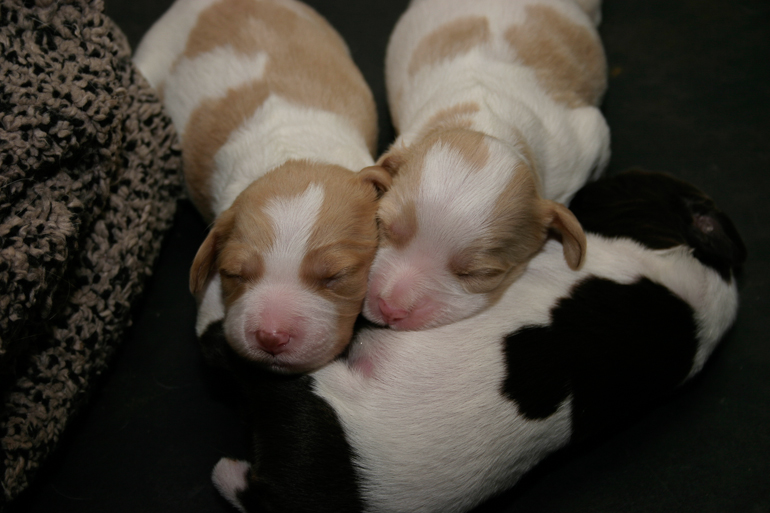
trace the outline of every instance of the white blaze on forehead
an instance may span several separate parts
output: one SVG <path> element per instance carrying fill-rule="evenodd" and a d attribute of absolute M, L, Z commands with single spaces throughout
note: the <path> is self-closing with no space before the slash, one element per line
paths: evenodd
<path fill-rule="evenodd" d="M 465 159 L 460 151 L 448 145 L 439 143 L 435 145 L 427 152 L 421 172 L 419 194 L 417 200 L 417 215 L 420 238 L 430 236 L 434 243 L 440 241 L 455 242 L 475 240 L 483 231 L 500 195 L 513 175 L 513 166 L 496 157 L 495 151 L 490 148 L 490 157 L 482 169 L 472 169 L 472 165 Z"/>
<path fill-rule="evenodd" d="M 302 262 L 307 251 L 308 243 L 323 203 L 324 197 L 324 191 L 322 186 L 318 184 L 310 184 L 302 194 L 291 197 L 278 197 L 271 199 L 265 208 L 265 212 L 271 220 L 274 232 L 274 242 L 264 256 L 265 274 L 267 280 L 277 279 L 281 280 L 298 281 L 299 272 Z"/>
<path fill-rule="evenodd" d="M 191 59 L 184 57 L 180 60 L 165 85 L 165 90 L 181 90 L 185 94 L 168 94 L 165 104 L 178 131 L 183 134 L 190 116 L 203 100 L 224 98 L 229 90 L 251 82 L 262 80 L 269 57 L 263 51 L 250 56 L 238 52 L 230 45 L 218 47 Z M 195 83 L 197 87 L 189 87 L 189 83 Z"/>

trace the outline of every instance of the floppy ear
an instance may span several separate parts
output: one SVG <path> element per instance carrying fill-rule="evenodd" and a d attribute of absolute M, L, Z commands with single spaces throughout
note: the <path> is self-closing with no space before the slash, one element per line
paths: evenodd
<path fill-rule="evenodd" d="M 190 274 L 189 285 L 191 293 L 195 296 L 202 292 L 206 284 L 209 280 L 215 269 L 217 254 L 217 239 L 218 237 L 216 229 L 212 229 L 200 247 L 195 257 L 190 270 Z"/>
<path fill-rule="evenodd" d="M 378 195 L 378 199 L 386 192 L 390 189 L 393 177 L 397 175 L 399 167 L 403 164 L 404 158 L 401 152 L 393 146 L 387 152 L 380 157 L 375 165 L 364 168 L 359 173 L 363 181 L 371 183 L 377 189 Z"/>
<path fill-rule="evenodd" d="M 386 169 L 378 165 L 377 165 L 364 168 L 358 173 L 360 180 L 364 183 L 372 184 L 377 191 L 377 197 L 380 198 L 383 194 L 389 190 L 392 182 L 392 176 Z"/>
<path fill-rule="evenodd" d="M 216 269 L 217 258 L 224 239 L 227 233 L 231 230 L 233 222 L 233 216 L 230 210 L 227 210 L 216 220 L 211 230 L 197 252 L 190 270 L 190 277 L 189 282 L 190 290 L 195 297 L 202 292 L 205 286 L 211 278 Z"/>
<path fill-rule="evenodd" d="M 565 206 L 557 202 L 551 201 L 547 201 L 548 207 L 551 216 L 549 227 L 560 234 L 562 242 L 564 255 L 566 261 L 569 267 L 573 270 L 578 270 L 584 261 L 587 247 L 586 237 L 581 225 L 573 213 Z"/>
<path fill-rule="evenodd" d="M 383 168 L 392 176 L 397 175 L 399 169 L 404 163 L 406 159 L 405 154 L 406 150 L 401 146 L 392 145 L 385 153 L 381 155 L 377 161 L 377 165 Z"/>

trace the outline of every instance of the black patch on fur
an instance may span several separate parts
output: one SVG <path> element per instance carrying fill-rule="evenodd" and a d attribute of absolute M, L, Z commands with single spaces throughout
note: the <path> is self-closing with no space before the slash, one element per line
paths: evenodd
<path fill-rule="evenodd" d="M 631 170 L 614 176 L 607 177 L 586 185 L 575 196 L 570 204 L 570 208 L 580 221 L 585 231 L 611 237 L 628 237 L 652 249 L 665 249 L 684 244 L 693 248 L 695 257 L 705 265 L 716 270 L 727 282 L 746 259 L 746 249 L 732 221 L 715 204 L 711 199 L 693 185 L 662 173 Z"/>
<path fill-rule="evenodd" d="M 308 375 L 295 375 L 287 376 L 271 373 L 250 361 L 239 357 L 226 342 L 222 321 L 210 325 L 200 339 L 201 349 L 209 363 L 229 370 L 241 386 L 247 407 L 254 452 L 251 462 L 252 468 L 248 476 L 249 488 L 238 496 L 249 512 L 332 513 L 354 513 L 362 511 L 363 505 L 352 461 L 354 455 L 335 412 L 327 402 L 312 392 L 313 378 Z"/>
<path fill-rule="evenodd" d="M 503 384 L 503 394 L 515 402 L 524 416 L 530 419 L 548 418 L 569 395 L 573 395 L 573 439 L 580 439 L 638 412 L 648 403 L 679 385 L 689 374 L 697 348 L 696 325 L 692 308 L 664 287 L 644 278 L 629 286 L 600 278 L 589 278 L 574 287 L 569 297 L 561 299 L 552 310 L 550 325 L 525 327 L 505 337 L 507 376 Z"/>

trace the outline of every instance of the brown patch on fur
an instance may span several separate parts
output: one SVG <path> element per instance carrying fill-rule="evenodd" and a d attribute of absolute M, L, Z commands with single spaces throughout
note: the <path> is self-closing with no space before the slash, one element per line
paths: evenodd
<path fill-rule="evenodd" d="M 404 164 L 403 154 L 393 147 L 389 151 L 382 155 L 378 160 L 377 165 L 384 169 L 392 176 L 396 176 L 400 167 Z"/>
<path fill-rule="evenodd" d="M 190 270 L 189 281 L 189 288 L 191 293 L 196 297 L 203 292 L 205 285 L 212 275 L 215 269 L 215 265 L 218 241 L 218 236 L 212 229 L 209 233 L 197 252 Z"/>
<path fill-rule="evenodd" d="M 219 252 L 218 264 L 225 306 L 229 308 L 237 300 L 248 290 L 249 286 L 254 284 L 262 277 L 264 270 L 262 257 L 261 253 L 247 243 L 242 242 L 242 235 L 239 231 L 231 235 L 231 239 L 226 246 L 226 250 Z"/>
<path fill-rule="evenodd" d="M 434 146 L 443 144 L 459 152 L 470 170 L 477 173 L 487 164 L 490 154 L 490 149 L 484 134 L 461 128 L 452 128 L 443 130 L 438 128 L 409 148 L 393 147 L 379 159 L 380 165 L 387 168 L 394 176 L 392 189 L 383 199 L 380 205 L 379 216 L 381 220 L 381 245 L 393 245 L 404 248 L 413 238 L 418 230 L 415 196 L 420 187 L 421 173 L 427 155 Z M 472 112 L 469 107 L 457 111 Z M 452 118 L 450 113 L 446 119 Z"/>
<path fill-rule="evenodd" d="M 339 317 L 351 326 L 359 312 L 366 290 L 369 269 L 377 247 L 377 231 L 376 216 L 379 185 L 374 185 L 369 174 L 356 174 L 338 166 L 310 163 L 306 161 L 289 161 L 253 183 L 238 196 L 232 206 L 219 217 L 195 258 L 191 272 L 191 289 L 196 293 L 202 291 L 206 282 L 214 272 L 220 272 L 226 307 L 230 305 L 251 285 L 263 276 L 262 255 L 272 246 L 275 236 L 271 218 L 263 213 L 270 201 L 277 197 L 291 197 L 301 195 L 311 183 L 321 184 L 324 189 L 324 201 L 313 232 L 308 243 L 308 251 L 302 264 L 301 277 L 308 286 L 337 305 Z"/>
<path fill-rule="evenodd" d="M 294 103 L 335 113 L 351 121 L 362 134 L 371 153 L 376 150 L 376 111 L 371 93 L 362 76 L 350 58 L 345 43 L 323 18 L 307 6 L 301 6 L 304 16 L 275 2 L 246 0 L 223 0 L 201 12 L 199 22 L 190 34 L 184 56 L 192 59 L 219 46 L 230 45 L 238 52 L 249 55 L 266 51 L 268 58 L 263 80 L 231 89 L 225 98 L 206 101 L 193 112 L 184 132 L 185 173 L 196 204 L 203 212 L 211 212 L 208 182 L 213 166 L 213 158 L 234 130 L 252 115 L 271 94 L 276 94 Z"/>
<path fill-rule="evenodd" d="M 572 108 L 598 104 L 606 88 L 606 61 L 603 48 L 597 35 L 589 29 L 573 22 L 553 8 L 539 5 L 530 5 L 526 7 L 527 19 L 524 24 L 513 26 L 506 31 L 505 36 L 510 45 L 515 49 L 522 62 L 535 70 L 537 78 L 541 85 L 556 102 L 563 103 Z"/>
<path fill-rule="evenodd" d="M 475 47 L 485 43 L 490 39 L 490 30 L 488 21 L 485 17 L 469 16 L 452 21 L 440 27 L 422 39 L 416 48 L 409 63 L 408 72 L 410 76 L 414 76 L 420 69 L 466 53 Z"/>
<path fill-rule="evenodd" d="M 471 130 L 473 125 L 473 116 L 479 112 L 480 108 L 478 104 L 474 102 L 465 102 L 449 108 L 443 109 L 434 114 L 424 125 L 417 139 L 422 139 L 434 133 L 460 128 L 462 129 Z"/>
<path fill-rule="evenodd" d="M 353 324 L 361 309 L 366 292 L 369 270 L 378 245 L 378 230 L 376 218 L 380 183 L 374 184 L 370 173 L 355 174 L 337 166 L 314 164 L 314 168 L 324 186 L 324 200 L 313 231 L 308 241 L 308 251 L 303 260 L 300 275 L 304 283 L 312 290 L 335 304 L 338 317 L 338 340 L 350 340 Z M 389 180 L 389 175 L 383 171 L 380 179 Z"/>
<path fill-rule="evenodd" d="M 231 213 L 225 212 L 216 222 L 199 248 L 193 261 L 190 271 L 190 277 L 189 284 L 191 293 L 196 296 L 203 292 L 206 284 L 215 272 L 218 272 L 217 259 L 220 252 L 229 237 L 233 224 L 233 217 Z"/>
<path fill-rule="evenodd" d="M 416 142 L 410 149 L 402 146 L 393 146 L 378 159 L 378 165 L 384 168 L 392 175 L 398 175 L 401 167 L 408 161 L 414 159 L 416 154 L 425 149 L 425 141 L 431 138 L 431 142 L 426 143 L 429 145 L 433 144 L 433 139 L 441 137 L 443 133 L 450 144 L 454 144 L 454 140 L 460 138 L 451 136 L 462 132 L 472 132 L 473 116 L 481 110 L 476 102 L 465 102 L 449 108 L 443 109 L 434 114 L 424 125 L 419 134 L 415 138 Z M 467 150 L 468 144 L 459 143 L 457 148 L 462 151 Z"/>
<path fill-rule="evenodd" d="M 362 182 L 371 184 L 377 192 L 377 199 L 381 198 L 383 194 L 389 190 L 392 183 L 394 172 L 381 165 L 376 165 L 372 166 L 368 166 L 357 173 Z"/>
<path fill-rule="evenodd" d="M 564 257 L 569 267 L 573 270 L 579 269 L 584 261 L 587 247 L 586 237 L 581 225 L 572 212 L 565 206 L 559 203 L 552 201 L 543 200 L 547 213 L 550 218 L 549 225 L 550 229 L 559 234 L 563 247 Z"/>
<path fill-rule="evenodd" d="M 184 173 L 191 199 L 206 220 L 211 221 L 215 215 L 212 209 L 211 186 L 209 182 L 214 165 L 214 157 L 227 141 L 231 133 L 244 123 L 264 102 L 271 93 L 266 83 L 260 82 L 252 82 L 235 89 L 231 89 L 224 98 L 204 101 L 191 115 L 182 142 Z"/>
<path fill-rule="evenodd" d="M 262 255 L 272 245 L 275 236 L 272 224 L 263 212 L 270 197 L 265 195 L 258 185 L 248 187 L 225 213 L 232 217 L 231 228 L 217 256 L 217 269 L 221 277 L 225 306 L 229 308 L 239 298 L 253 285 L 262 278 L 264 272 Z"/>
<path fill-rule="evenodd" d="M 490 217 L 491 221 L 485 236 L 476 242 L 474 253 L 480 261 L 474 262 L 470 268 L 487 267 L 504 269 L 504 274 L 485 288 L 478 287 L 471 292 L 484 292 L 490 294 L 490 301 L 496 301 L 504 291 L 523 271 L 528 261 L 540 250 L 546 239 L 549 219 L 544 219 L 541 207 L 541 200 L 537 192 L 537 178 L 526 164 L 521 163 L 514 170 L 513 174 L 506 187 L 500 194 Z"/>
<path fill-rule="evenodd" d="M 490 152 L 489 146 L 485 139 L 486 137 L 483 133 L 470 130 L 460 129 L 450 129 L 435 133 L 436 141 L 447 145 L 456 150 L 461 154 L 464 161 L 469 165 L 471 170 L 478 171 L 482 169 L 487 163 L 489 158 Z M 426 138 L 428 142 L 432 138 Z"/>
<path fill-rule="evenodd" d="M 380 213 L 381 227 L 380 233 L 382 245 L 393 246 L 400 249 L 405 248 L 417 234 L 418 228 L 416 209 L 415 202 L 410 200 L 400 205 L 396 212 L 392 213 L 385 211 Z"/>

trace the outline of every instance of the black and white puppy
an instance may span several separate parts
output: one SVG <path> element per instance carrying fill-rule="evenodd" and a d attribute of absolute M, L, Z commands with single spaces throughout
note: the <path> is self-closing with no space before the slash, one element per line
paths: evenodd
<path fill-rule="evenodd" d="M 570 206 L 587 232 L 588 249 L 584 266 L 576 273 L 566 265 L 560 243 L 551 240 L 494 307 L 455 324 L 413 333 L 365 327 L 355 337 L 347 357 L 300 378 L 275 378 L 253 372 L 226 348 L 220 322 L 210 325 L 202 340 L 205 351 L 241 374 L 253 412 L 254 454 L 250 463 L 222 458 L 213 471 L 214 484 L 229 501 L 243 511 L 330 512 L 463 512 L 512 486 L 520 477 L 550 453 L 623 419 L 696 375 L 736 317 L 739 299 L 734 274 L 746 257 L 745 247 L 731 221 L 697 188 L 663 174 L 634 171 L 590 183 L 579 192 Z"/>

